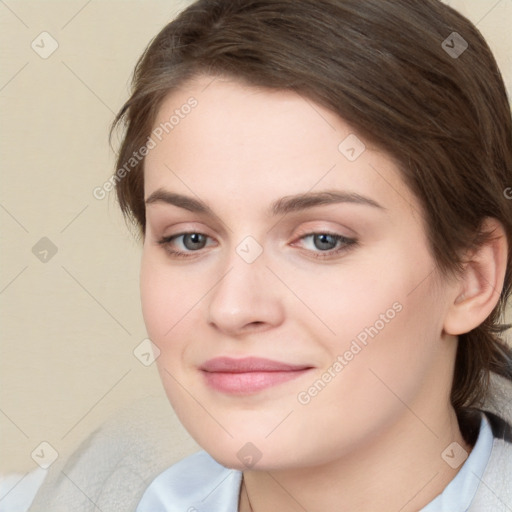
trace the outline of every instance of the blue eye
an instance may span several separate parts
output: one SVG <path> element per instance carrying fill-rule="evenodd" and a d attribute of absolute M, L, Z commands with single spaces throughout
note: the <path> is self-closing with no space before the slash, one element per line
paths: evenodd
<path fill-rule="evenodd" d="M 345 237 L 341 235 L 324 232 L 319 233 L 313 233 L 307 234 L 301 237 L 300 240 L 310 240 L 307 249 L 315 258 L 327 258 L 332 257 L 356 245 L 357 245 L 357 240 Z"/>
<path fill-rule="evenodd" d="M 341 235 L 325 232 L 319 232 L 303 235 L 299 240 L 308 240 L 306 251 L 316 258 L 331 258 L 346 250 L 357 245 L 357 240 L 348 238 Z M 196 232 L 188 232 L 162 238 L 157 243 L 163 246 L 167 253 L 173 257 L 180 258 L 184 258 L 193 257 L 208 245 L 209 236 Z M 178 249 L 174 248 L 178 244 Z"/>
<path fill-rule="evenodd" d="M 167 252 L 173 256 L 180 257 L 189 257 L 188 252 L 196 252 L 204 248 L 207 242 L 208 236 L 201 233 L 193 232 L 186 233 L 183 233 L 163 238 L 157 242 L 164 247 Z M 176 250 L 171 247 L 180 239 L 182 239 L 181 244 L 185 250 Z"/>
<path fill-rule="evenodd" d="M 206 236 L 202 234 L 198 233 L 188 233 L 183 235 L 183 244 L 187 249 L 192 250 L 196 250 L 204 248 L 206 244 Z"/>
<path fill-rule="evenodd" d="M 325 233 L 320 234 L 312 234 L 303 238 L 308 238 L 312 237 L 314 247 L 322 251 L 327 250 L 331 250 L 335 248 L 339 240 L 339 238 L 333 235 Z"/>

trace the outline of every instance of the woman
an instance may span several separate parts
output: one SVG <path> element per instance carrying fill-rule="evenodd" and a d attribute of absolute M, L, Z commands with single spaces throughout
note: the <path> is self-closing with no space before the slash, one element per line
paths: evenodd
<path fill-rule="evenodd" d="M 172 466 L 147 485 L 136 512 L 179 511 L 420 511 L 511 510 L 511 428 L 503 417 L 483 411 L 492 372 L 512 380 L 512 356 L 501 336 L 503 312 L 511 290 L 512 203 L 507 192 L 512 183 L 512 135 L 510 110 L 501 76 L 489 48 L 471 22 L 437 0 L 198 0 L 155 37 L 136 67 L 132 94 L 115 121 L 127 123 L 115 176 L 120 207 L 136 224 L 143 238 L 141 285 L 143 314 L 165 390 L 181 422 L 204 450 Z"/>

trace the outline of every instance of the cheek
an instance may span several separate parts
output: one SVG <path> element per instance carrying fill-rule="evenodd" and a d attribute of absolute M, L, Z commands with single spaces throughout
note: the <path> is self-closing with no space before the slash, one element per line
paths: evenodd
<path fill-rule="evenodd" d="M 437 387 L 443 379 L 432 379 L 439 355 L 438 339 L 439 323 L 437 318 L 440 308 L 428 288 L 407 295 L 405 282 L 403 288 L 395 279 L 395 287 L 381 281 L 381 290 L 368 294 L 361 300 L 338 300 L 346 309 L 335 314 L 336 308 L 332 308 L 331 326 L 337 333 L 337 337 L 318 336 L 328 353 L 324 366 L 311 381 L 303 385 L 295 398 L 301 406 L 294 408 L 298 414 L 294 426 L 312 427 L 309 418 L 323 418 L 321 446 L 317 446 L 317 456 L 329 458 L 333 445 L 345 450 L 378 435 L 400 415 L 404 413 L 404 403 L 409 405 L 415 410 L 422 411 L 417 399 L 424 395 L 422 390 L 428 382 L 429 392 L 441 396 L 442 390 Z"/>
<path fill-rule="evenodd" d="M 368 417 L 368 421 L 379 415 L 390 418 L 394 412 L 401 410 L 403 403 L 412 404 L 422 393 L 425 383 L 429 382 L 433 391 L 444 378 L 432 380 L 433 374 L 443 368 L 443 351 L 440 340 L 442 313 L 440 303 L 433 293 L 431 286 L 425 285 L 424 289 L 409 293 L 393 293 L 384 301 L 367 303 L 370 314 L 366 316 L 366 321 L 361 327 L 354 325 L 354 329 L 358 333 L 350 338 L 356 341 L 349 350 L 349 355 L 357 346 L 361 349 L 358 353 L 347 366 L 345 376 L 350 383 L 352 404 L 358 404 L 355 412 Z"/>
<path fill-rule="evenodd" d="M 389 267 L 382 264 L 378 258 L 367 258 L 358 262 L 356 256 L 335 267 L 324 267 L 313 271 L 307 269 L 298 274 L 295 269 L 279 268 L 279 274 L 299 300 L 290 301 L 289 313 L 293 316 L 293 320 L 301 323 L 304 330 L 309 333 L 312 340 L 321 340 L 324 345 L 335 351 L 345 350 L 353 339 L 357 337 L 364 342 L 376 330 L 381 334 L 392 324 L 409 301 L 407 294 L 414 286 L 414 277 L 407 275 L 407 269 L 396 270 L 396 264 Z"/>
<path fill-rule="evenodd" d="M 378 405 L 382 393 L 392 396 L 379 377 L 391 388 L 401 392 L 404 399 L 413 395 L 439 355 L 444 303 L 440 294 L 436 292 L 432 271 L 433 263 L 426 250 L 418 251 L 413 258 L 406 258 L 405 251 L 389 249 L 388 254 L 394 254 L 393 264 L 378 264 L 381 259 L 376 258 L 369 262 L 350 266 L 350 272 L 340 272 L 339 279 L 328 274 L 317 276 L 314 286 L 296 282 L 296 293 L 307 298 L 309 306 L 322 323 L 310 316 L 311 321 L 299 320 L 314 339 L 320 340 L 328 356 L 324 363 L 326 370 L 342 355 L 343 369 L 336 380 L 342 388 L 350 381 L 351 395 L 356 401 L 372 402 L 372 406 Z"/>
<path fill-rule="evenodd" d="M 140 286 L 142 313 L 148 334 L 151 340 L 158 346 L 161 351 L 167 349 L 169 345 L 168 341 L 173 340 L 173 335 L 193 304 L 194 294 L 177 271 L 172 272 L 170 268 L 159 261 L 161 256 L 145 248 L 142 256 L 140 278 Z"/>
<path fill-rule="evenodd" d="M 165 289 L 169 291 L 169 285 L 158 270 L 157 266 L 152 261 L 145 248 L 142 257 L 140 277 L 140 289 L 142 312 L 147 331 L 149 336 L 154 343 L 158 345 L 161 338 L 165 331 L 170 328 L 172 319 L 167 316 L 173 311 L 173 307 L 168 307 L 170 297 L 165 293 Z"/>
<path fill-rule="evenodd" d="M 191 343 L 193 336 L 206 322 L 204 305 L 210 290 L 215 286 L 216 276 L 178 265 L 171 265 L 165 261 L 165 255 L 152 248 L 144 249 L 141 262 L 140 281 L 140 291 L 142 312 L 148 336 L 160 351 L 160 356 L 157 361 L 158 366 L 164 366 L 169 371 L 182 373 L 188 369 L 183 366 L 188 361 L 197 359 L 197 347 L 195 343 Z"/>

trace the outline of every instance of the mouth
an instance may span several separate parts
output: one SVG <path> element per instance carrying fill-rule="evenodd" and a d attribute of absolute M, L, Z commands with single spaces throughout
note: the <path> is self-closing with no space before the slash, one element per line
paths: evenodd
<path fill-rule="evenodd" d="M 225 357 L 219 357 L 206 362 L 200 368 L 208 385 L 215 390 L 229 394 L 250 394 L 284 383 L 302 376 L 313 368 L 308 365 L 294 365 L 268 359 L 252 357 L 237 359 Z"/>

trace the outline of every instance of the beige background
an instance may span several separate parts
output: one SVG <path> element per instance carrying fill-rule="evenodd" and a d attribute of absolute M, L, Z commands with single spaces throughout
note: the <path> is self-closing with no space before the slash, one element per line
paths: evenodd
<path fill-rule="evenodd" d="M 144 396 L 163 394 L 154 366 L 146 367 L 133 355 L 134 348 L 146 337 L 138 297 L 139 248 L 118 213 L 113 195 L 101 201 L 93 198 L 92 189 L 103 184 L 113 170 L 113 156 L 107 142 L 108 128 L 115 112 L 127 97 L 129 76 L 140 53 L 161 27 L 189 2 L 183 1 L 24 1 L 0 0 L 0 40 L 3 50 L 0 78 L 2 181 L 0 196 L 0 216 L 3 258 L 0 273 L 1 334 L 0 361 L 0 472 L 25 471 L 37 467 L 29 455 L 43 441 L 49 442 L 63 457 L 112 412 Z M 448 1 L 476 22 L 495 51 L 507 84 L 512 88 L 512 56 L 510 28 L 512 21 L 512 0 Z M 43 236 L 49 238 L 59 251 L 43 263 L 31 251 Z M 34 39 L 40 53 L 51 48 L 49 36 L 37 36 L 46 31 L 59 43 L 57 51 L 44 60 L 30 46 Z"/>

